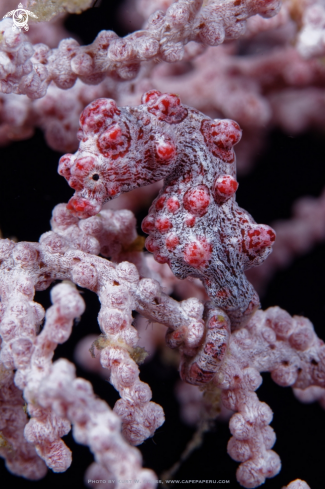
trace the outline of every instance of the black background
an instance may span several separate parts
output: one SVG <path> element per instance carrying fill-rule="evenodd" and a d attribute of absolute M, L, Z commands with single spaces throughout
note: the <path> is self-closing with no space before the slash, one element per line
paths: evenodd
<path fill-rule="evenodd" d="M 325 182 L 325 135 L 320 133 L 309 133 L 297 138 L 273 131 L 253 170 L 246 178 L 239 178 L 240 185 L 237 194 L 238 203 L 253 215 L 257 222 L 269 224 L 276 219 L 290 217 L 292 204 L 298 197 L 308 195 L 319 196 Z M 48 230 L 52 207 L 61 202 L 67 202 L 73 192 L 56 171 L 60 154 L 48 148 L 40 131 L 36 131 L 35 137 L 1 149 L 0 228 L 5 238 L 15 236 L 20 240 L 37 241 L 40 235 Z M 297 478 L 305 479 L 312 489 L 325 489 L 325 414 L 318 404 L 302 405 L 294 397 L 290 388 L 282 388 L 274 384 L 267 373 L 258 392 L 259 398 L 270 406 L 274 412 L 273 427 L 278 437 L 274 449 L 281 457 L 283 467 L 279 477 L 265 481 L 265 489 L 278 489 Z M 292 314 L 303 315 L 311 319 L 319 336 L 325 341 L 325 244 L 319 244 L 309 254 L 297 259 L 291 267 L 276 274 L 262 300 L 263 309 L 277 304 Z M 171 367 L 164 364 L 157 355 L 153 361 L 141 367 L 141 379 L 149 384 L 153 391 L 153 400 L 164 407 L 167 422 L 141 446 L 145 467 L 153 468 L 159 475 L 177 461 L 194 431 L 180 422 L 178 405 L 173 392 L 179 374 Z M 231 489 L 239 488 L 235 475 L 238 464 L 229 458 L 226 448 L 230 435 L 227 424 L 217 423 L 211 432 L 205 435 L 202 447 L 194 452 L 175 475 L 175 479 L 230 480 L 228 484 L 218 485 Z M 83 488 L 83 474 L 93 458 L 88 449 L 75 443 L 70 433 L 64 439 L 73 451 L 73 463 L 65 474 L 53 474 L 50 470 L 44 480 L 32 482 L 9 474 L 0 459 L 0 487 L 21 489 L 58 487 L 62 489 Z M 78 16 L 70 16 L 66 23 L 67 28 L 78 35 L 83 43 L 90 43 L 101 29 L 111 29 L 122 35 L 128 34 L 115 18 L 119 0 L 103 0 L 101 5 Z M 75 344 L 85 335 L 99 332 L 96 318 L 99 308 L 97 297 L 86 291 L 84 297 L 87 303 L 87 309 L 80 323 L 74 327 L 72 336 L 66 344 L 58 347 L 55 357 L 71 358 Z M 113 406 L 118 396 L 110 384 L 78 368 L 77 374 L 92 381 L 96 394 Z M 49 292 L 38 293 L 35 300 L 49 307 Z M 194 487 L 193 484 L 177 484 L 178 487 Z M 213 487 L 201 483 L 199 487 Z"/>

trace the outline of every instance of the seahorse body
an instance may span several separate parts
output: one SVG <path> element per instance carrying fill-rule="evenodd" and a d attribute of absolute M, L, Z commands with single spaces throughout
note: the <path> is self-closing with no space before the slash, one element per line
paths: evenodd
<path fill-rule="evenodd" d="M 100 99 L 90 104 L 81 115 L 79 132 L 80 146 L 75 155 L 65 155 L 60 159 L 59 172 L 76 192 L 69 202 L 68 208 L 80 217 L 88 217 L 99 212 L 105 202 L 135 188 L 165 179 L 164 186 L 150 208 L 148 216 L 143 221 L 142 230 L 149 235 L 145 245 L 159 263 L 168 263 L 176 276 L 182 279 L 191 276 L 201 278 L 213 304 L 226 312 L 234 328 L 243 324 L 259 305 L 259 299 L 253 287 L 246 279 L 244 271 L 261 263 L 271 252 L 276 233 L 269 226 L 256 224 L 253 218 L 235 202 L 235 193 L 237 189 L 235 155 L 233 147 L 241 138 L 241 130 L 236 122 L 229 120 L 213 120 L 196 110 L 181 104 L 178 96 L 151 91 L 143 95 L 141 106 L 118 108 L 112 99 Z"/>

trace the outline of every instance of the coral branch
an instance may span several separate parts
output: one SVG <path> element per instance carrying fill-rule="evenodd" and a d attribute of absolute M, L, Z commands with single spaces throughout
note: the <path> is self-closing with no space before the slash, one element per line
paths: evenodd
<path fill-rule="evenodd" d="M 222 390 L 222 400 L 225 407 L 238 412 L 230 419 L 230 429 L 233 436 L 228 445 L 228 451 L 231 457 L 242 463 L 237 472 L 237 479 L 243 487 L 252 488 L 263 483 L 266 477 L 273 477 L 280 469 L 281 464 L 278 457 L 271 449 L 275 441 L 274 431 L 268 426 L 272 419 L 272 412 L 265 403 L 260 403 L 254 391 L 259 387 L 262 381 L 260 372 L 271 372 L 272 379 L 281 386 L 292 386 L 299 389 L 304 389 L 316 386 L 325 387 L 325 344 L 315 333 L 312 325 L 308 319 L 296 316 L 292 318 L 289 314 L 277 307 L 273 307 L 264 312 L 257 311 L 246 326 L 233 333 L 230 338 L 227 356 L 212 382 Z"/>
<path fill-rule="evenodd" d="M 25 410 L 25 404 L 23 399 L 21 390 L 16 387 L 14 383 L 14 371 L 7 369 L 0 362 L 0 456 L 5 459 L 7 469 L 14 474 L 22 476 L 32 480 L 37 480 L 43 478 L 47 471 L 45 464 L 37 455 L 34 448 L 24 437 L 24 429 L 28 420 Z"/>
<path fill-rule="evenodd" d="M 151 470 L 141 469 L 141 455 L 136 449 L 128 445 L 120 434 L 120 420 L 110 409 L 105 402 L 96 398 L 94 394 L 90 383 L 80 378 L 76 378 L 74 365 L 66 360 L 62 359 L 54 363 L 50 375 L 43 381 L 39 390 L 39 399 L 44 408 L 53 410 L 57 416 L 67 418 L 73 425 L 73 435 L 77 442 L 89 446 L 95 457 L 96 462 L 102 467 L 113 474 L 121 483 L 117 482 L 116 488 L 124 487 L 122 483 L 123 479 L 140 480 L 138 486 L 142 489 L 150 489 L 156 487 L 156 476 Z"/>
<path fill-rule="evenodd" d="M 63 417 L 58 416 L 50 409 L 43 409 L 39 404 L 39 390 L 41 382 L 50 374 L 52 365 L 51 361 L 57 344 L 65 342 L 70 336 L 74 319 L 80 316 L 84 311 L 85 305 L 76 288 L 70 284 L 60 284 L 52 289 L 51 294 L 53 306 L 47 310 L 44 327 L 35 340 L 29 367 L 16 371 L 15 382 L 24 392 L 24 397 L 28 404 L 28 411 L 31 418 L 25 428 L 25 439 L 36 446 L 36 451 L 51 469 L 55 472 L 63 472 L 71 465 L 71 452 L 60 438 L 70 432 L 70 423 Z"/>
<path fill-rule="evenodd" d="M 34 99 L 43 97 L 50 82 L 54 81 L 59 88 L 66 89 L 74 85 L 77 78 L 89 84 L 96 84 L 103 80 L 107 75 L 120 77 L 122 79 L 131 79 L 135 77 L 142 62 L 157 59 L 172 62 L 180 61 L 184 55 L 183 46 L 190 41 L 196 41 L 208 45 L 218 45 L 226 39 L 233 39 L 238 37 L 244 32 L 247 18 L 253 15 L 259 14 L 265 17 L 270 17 L 276 14 L 280 7 L 280 0 L 248 0 L 239 3 L 235 0 L 224 3 L 213 2 L 202 8 L 202 0 L 181 0 L 171 5 L 166 12 L 158 11 L 150 16 L 146 29 L 129 35 L 121 39 L 113 31 L 102 31 L 91 45 L 82 48 L 74 39 L 63 40 L 57 49 L 50 50 L 45 44 L 38 44 L 33 47 L 22 33 L 13 32 L 11 28 L 12 20 L 6 19 L 0 23 L 1 42 L 0 46 L 3 62 L 0 74 L 0 91 L 7 93 L 16 93 L 25 94 Z"/>
<path fill-rule="evenodd" d="M 15 383 L 25 390 L 25 396 L 29 403 L 29 413 L 33 418 L 26 427 L 25 434 L 29 441 L 35 444 L 38 452 L 55 471 L 65 470 L 70 463 L 70 452 L 59 438 L 69 430 L 69 423 L 64 419 L 57 418 L 54 413 L 45 411 L 36 404 L 40 382 L 48 372 L 53 351 L 58 341 L 65 341 L 69 335 L 73 317 L 79 316 L 83 309 L 83 304 L 76 290 L 65 284 L 53 289 L 54 306 L 48 311 L 46 324 L 41 334 L 36 337 L 37 326 L 44 317 L 43 307 L 31 301 L 35 290 L 44 290 L 55 280 L 72 280 L 81 286 L 97 292 L 102 304 L 99 322 L 105 334 L 101 348 L 102 363 L 109 367 L 111 380 L 125 399 L 116 405 L 116 410 L 121 411 L 124 402 L 132 414 L 131 419 L 125 411 L 120 413 L 124 420 L 123 431 L 133 444 L 139 443 L 152 434 L 164 421 L 162 409 L 151 401 L 151 389 L 138 380 L 139 371 L 132 357 L 136 352 L 137 334 L 131 323 L 135 300 L 133 294 L 139 282 L 139 276 L 135 266 L 126 262 L 117 266 L 104 259 L 91 254 L 100 250 L 100 237 L 105 231 L 95 216 L 82 230 L 76 224 L 80 221 L 70 214 L 63 205 L 54 211 L 53 224 L 56 229 L 65 232 L 65 238 L 54 232 L 47 233 L 41 237 L 41 243 L 14 243 L 8 240 L 0 240 L 1 260 L 1 307 L 2 315 L 1 330 L 2 342 L 1 358 L 6 368 L 17 368 Z M 134 224 L 128 211 L 117 213 L 120 218 L 121 243 L 133 239 Z M 114 232 L 110 243 L 115 243 L 115 254 L 118 249 Z M 112 229 L 118 223 L 114 220 L 107 225 Z M 112 211 L 106 211 L 107 215 L 112 216 Z M 98 236 L 99 242 L 91 233 Z"/>

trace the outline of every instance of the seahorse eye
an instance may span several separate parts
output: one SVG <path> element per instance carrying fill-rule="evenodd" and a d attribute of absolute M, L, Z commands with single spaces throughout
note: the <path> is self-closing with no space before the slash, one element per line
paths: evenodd
<path fill-rule="evenodd" d="M 100 177 L 99 178 L 99 174 L 94 174 L 92 177 L 92 178 L 94 181 L 98 181 Z"/>

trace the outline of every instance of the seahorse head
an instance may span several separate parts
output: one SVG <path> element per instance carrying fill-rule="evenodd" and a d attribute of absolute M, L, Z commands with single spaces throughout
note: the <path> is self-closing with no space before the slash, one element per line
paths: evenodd
<path fill-rule="evenodd" d="M 79 149 L 74 155 L 70 154 L 64 155 L 60 160 L 58 171 L 75 191 L 75 195 L 69 201 L 68 208 L 80 217 L 88 217 L 98 213 L 105 202 L 114 198 L 137 187 L 144 186 L 167 177 L 175 167 L 177 161 L 179 141 L 176 126 L 182 123 L 188 116 L 188 110 L 180 104 L 180 99 L 176 95 L 162 94 L 157 91 L 146 92 L 142 98 L 142 105 L 135 107 L 118 108 L 114 100 L 110 99 L 99 99 L 93 102 L 85 108 L 80 117 L 80 129 L 78 135 L 80 142 Z"/>

